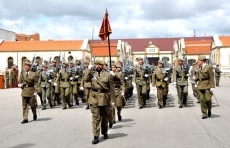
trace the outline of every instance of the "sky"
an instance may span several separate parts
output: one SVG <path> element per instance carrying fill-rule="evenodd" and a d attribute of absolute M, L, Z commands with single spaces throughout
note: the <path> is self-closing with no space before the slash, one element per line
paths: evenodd
<path fill-rule="evenodd" d="M 29 34 L 39 33 L 41 41 L 50 39 L 57 40 L 96 39 L 99 39 L 98 34 L 106 9 L 107 8 L 109 15 L 109 19 L 112 30 L 111 39 L 149 38 L 187 37 L 194 36 L 194 29 L 196 36 L 229 35 L 230 35 L 230 5 L 229 0 L 0 0 L 0 28 L 18 33 Z"/>

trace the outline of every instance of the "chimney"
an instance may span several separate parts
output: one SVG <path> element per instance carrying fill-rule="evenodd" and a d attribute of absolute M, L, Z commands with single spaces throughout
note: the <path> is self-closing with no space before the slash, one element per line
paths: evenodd
<path fill-rule="evenodd" d="M 152 45 L 152 41 L 149 41 L 149 45 Z"/>

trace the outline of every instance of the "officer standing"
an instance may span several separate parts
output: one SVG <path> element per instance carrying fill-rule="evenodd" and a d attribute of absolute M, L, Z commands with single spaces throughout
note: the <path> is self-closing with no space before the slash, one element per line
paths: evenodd
<path fill-rule="evenodd" d="M 168 78 L 169 79 L 167 74 L 165 73 L 163 73 L 163 61 L 161 60 L 158 61 L 158 66 L 156 67 L 153 75 L 152 76 L 152 85 L 154 88 L 154 90 L 156 86 L 157 88 L 157 93 L 158 103 L 159 109 L 162 109 L 164 106 L 165 108 L 167 95 L 168 88 L 167 90 L 168 85 L 167 87 Z"/>
<path fill-rule="evenodd" d="M 90 109 L 89 108 L 89 104 L 88 102 L 90 90 L 92 86 L 91 82 L 92 76 L 92 72 L 90 68 L 89 70 L 89 61 L 85 61 L 84 63 L 85 69 L 83 70 L 83 74 L 81 82 L 80 89 L 81 91 L 84 90 L 84 100 L 86 100 L 86 110 Z"/>
<path fill-rule="evenodd" d="M 21 122 L 22 124 L 27 123 L 28 123 L 28 118 L 29 106 L 31 107 L 33 114 L 33 119 L 35 120 L 37 119 L 36 108 L 36 101 L 35 96 L 37 91 L 38 81 L 38 77 L 36 72 L 32 72 L 30 69 L 32 64 L 29 62 L 25 62 L 25 71 L 23 71 L 21 72 L 18 86 L 19 87 L 22 89 L 22 93 L 21 94 L 22 98 L 23 116 L 23 121 Z"/>
<path fill-rule="evenodd" d="M 53 81 L 49 78 L 51 78 L 51 74 L 50 73 L 47 69 L 47 65 L 43 64 L 42 67 L 42 72 L 40 74 L 38 84 L 39 84 L 41 88 L 42 94 L 43 107 L 42 110 L 45 110 L 46 108 L 46 99 L 48 99 L 49 104 L 52 109 L 53 106 L 51 100 L 51 94 L 50 96 L 51 86 L 51 81 Z"/>
<path fill-rule="evenodd" d="M 216 82 L 216 86 L 219 87 L 220 76 L 221 72 L 219 68 L 219 65 L 217 63 L 215 70 L 215 76 Z"/>
<path fill-rule="evenodd" d="M 93 144 L 97 144 L 99 142 L 100 128 L 101 130 L 102 135 L 104 135 L 104 139 L 108 139 L 108 121 L 109 111 L 109 107 L 111 100 L 115 100 L 115 95 L 114 86 L 111 74 L 108 72 L 104 70 L 104 62 L 100 60 L 95 61 L 96 66 L 96 70 L 94 74 L 93 73 L 93 78 L 91 79 L 92 87 L 89 98 L 88 102 L 90 105 L 90 107 L 92 115 L 92 121 L 94 138 L 92 142 Z"/>
<path fill-rule="evenodd" d="M 147 82 L 149 78 L 148 74 L 145 74 L 145 70 L 143 66 L 143 58 L 137 58 L 138 64 L 136 67 L 136 69 L 134 71 L 133 79 L 133 83 L 134 87 L 136 84 L 137 95 L 138 97 L 139 109 L 145 108 L 146 106 L 147 89 Z"/>
<path fill-rule="evenodd" d="M 187 104 L 188 88 L 188 75 L 189 77 L 188 71 L 186 67 L 184 67 L 183 62 L 185 62 L 181 59 L 178 59 L 178 66 L 175 67 L 173 71 L 173 82 L 172 84 L 177 87 L 178 97 L 178 104 L 180 104 L 179 108 L 183 108 L 184 105 L 186 108 Z"/>
<path fill-rule="evenodd" d="M 214 74 L 213 70 L 211 66 L 207 64 L 205 56 L 199 56 L 198 59 L 197 65 L 200 66 L 199 70 L 197 74 L 197 78 L 196 81 L 198 81 L 198 86 L 197 86 L 199 98 L 200 99 L 201 109 L 202 115 L 203 113 L 202 119 L 206 119 L 206 118 L 211 116 L 211 112 L 212 104 L 211 97 L 212 97 L 215 86 L 214 78 Z M 208 110 L 208 114 L 207 112 Z"/>

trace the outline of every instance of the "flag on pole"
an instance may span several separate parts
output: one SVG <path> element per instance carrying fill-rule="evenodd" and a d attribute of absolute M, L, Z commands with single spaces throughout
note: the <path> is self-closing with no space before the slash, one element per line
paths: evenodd
<path fill-rule="evenodd" d="M 112 32 L 109 21 L 108 17 L 108 13 L 106 8 L 106 12 L 104 18 L 103 18 L 101 27 L 99 32 L 99 36 L 102 40 L 102 41 L 106 40 L 106 39 Z"/>

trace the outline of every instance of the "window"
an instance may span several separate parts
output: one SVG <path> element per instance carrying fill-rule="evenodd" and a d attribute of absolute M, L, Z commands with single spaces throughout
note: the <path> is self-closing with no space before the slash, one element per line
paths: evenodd
<path fill-rule="evenodd" d="M 72 61 L 73 59 L 72 55 L 71 57 L 70 55 L 68 58 L 68 61 Z"/>
<path fill-rule="evenodd" d="M 13 65 L 13 59 L 14 58 L 10 57 L 8 59 L 8 67 L 10 70 Z"/>
<path fill-rule="evenodd" d="M 28 58 L 24 57 L 23 57 L 21 61 L 22 64 L 21 67 L 24 67 L 25 60 Z"/>
<path fill-rule="evenodd" d="M 191 66 L 193 65 L 194 62 L 195 64 L 196 60 L 194 59 L 189 59 L 188 61 L 188 65 Z"/>

